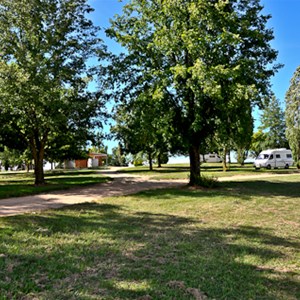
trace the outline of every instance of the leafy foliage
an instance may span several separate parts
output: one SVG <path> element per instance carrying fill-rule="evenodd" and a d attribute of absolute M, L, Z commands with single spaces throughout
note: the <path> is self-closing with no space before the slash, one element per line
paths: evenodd
<path fill-rule="evenodd" d="M 152 167 L 152 160 L 156 157 L 160 160 L 164 153 L 171 151 L 172 145 L 171 141 L 176 139 L 176 136 L 172 136 L 170 123 L 172 122 L 172 112 L 164 106 L 166 104 L 161 99 L 157 99 L 155 95 L 152 95 L 150 90 L 141 93 L 134 101 L 120 105 L 115 116 L 116 125 L 111 129 L 117 139 L 123 141 L 124 149 L 127 153 L 136 154 L 142 151 L 148 155 L 150 170 Z M 159 117 L 164 113 L 163 117 Z"/>
<path fill-rule="evenodd" d="M 300 67 L 298 67 L 293 76 L 290 82 L 290 86 L 286 94 L 286 109 L 285 113 L 286 123 L 286 132 L 287 138 L 291 147 L 295 159 L 300 160 Z"/>
<path fill-rule="evenodd" d="M 112 155 L 109 155 L 108 158 L 108 163 L 109 165 L 118 166 L 126 166 L 128 163 L 126 156 L 125 154 L 124 156 L 123 150 L 120 144 L 119 143 L 118 147 L 114 147 L 112 150 Z"/>
<path fill-rule="evenodd" d="M 0 90 L 1 114 L 5 115 L 14 129 L 31 150 L 35 163 L 36 184 L 42 184 L 44 180 L 42 164 L 45 157 L 55 158 L 53 157 L 68 148 L 73 150 L 82 147 L 91 134 L 90 130 L 93 126 L 93 118 L 99 113 L 100 105 L 98 95 L 86 91 L 92 74 L 90 69 L 87 65 L 87 60 L 97 52 L 100 53 L 103 49 L 99 47 L 100 42 L 96 35 L 98 30 L 85 15 L 92 11 L 86 0 L 32 0 L 28 1 L 18 0 L 14 1 L 2 0 L 0 8 L 0 50 L 1 54 L 0 65 Z"/>
<path fill-rule="evenodd" d="M 263 112 L 261 118 L 261 124 L 260 128 L 265 132 L 265 137 L 264 148 L 287 148 L 288 144 L 285 133 L 286 132 L 285 117 L 284 112 L 280 106 L 280 102 L 274 95 L 264 107 Z"/>
<path fill-rule="evenodd" d="M 261 105 L 262 97 L 269 94 L 269 79 L 277 69 L 273 64 L 278 54 L 271 47 L 269 43 L 273 38 L 272 30 L 266 28 L 266 23 L 269 17 L 261 14 L 262 7 L 259 0 L 210 1 L 202 0 L 179 1 L 168 0 L 164 1 L 154 0 L 139 1 L 131 0 L 124 8 L 123 14 L 115 17 L 106 33 L 126 48 L 126 53 L 112 58 L 112 63 L 109 67 L 111 76 L 107 81 L 111 89 L 115 88 L 114 97 L 123 103 L 133 103 L 151 87 L 152 95 L 156 95 L 172 113 L 171 127 L 173 136 L 177 136 L 180 142 L 175 147 L 189 153 L 191 165 L 190 172 L 190 184 L 196 184 L 200 176 L 200 164 L 199 149 L 206 139 L 213 136 L 218 128 L 225 128 L 221 132 L 226 132 L 233 120 L 235 128 L 243 128 L 247 125 L 237 122 L 245 117 L 245 107 L 248 116 L 253 104 Z M 154 117 L 160 119 L 165 119 L 165 110 Z"/>
<path fill-rule="evenodd" d="M 250 145 L 250 150 L 255 158 L 256 157 L 257 157 L 262 150 L 266 149 L 265 144 L 266 146 L 266 134 L 260 129 L 252 135 L 251 146 Z"/>

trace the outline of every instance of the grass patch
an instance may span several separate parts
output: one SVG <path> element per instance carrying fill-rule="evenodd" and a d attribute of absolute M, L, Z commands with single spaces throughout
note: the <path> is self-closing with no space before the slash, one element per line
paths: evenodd
<path fill-rule="evenodd" d="M 275 169 L 269 170 L 265 169 L 255 170 L 252 164 L 246 164 L 243 166 L 236 164 L 230 164 L 230 168 L 225 172 L 223 171 L 221 163 L 201 163 L 201 174 L 207 177 L 227 177 L 239 175 L 266 174 L 287 174 L 300 173 L 295 167 L 288 169 Z M 118 172 L 126 174 L 134 174 L 139 175 L 148 176 L 152 179 L 160 180 L 185 179 L 189 177 L 189 164 L 180 164 L 170 165 L 166 164 L 160 168 L 154 167 L 152 172 L 149 169 L 149 167 L 143 166 L 139 167 L 135 167 L 120 169 Z"/>
<path fill-rule="evenodd" d="M 0 173 L 0 199 L 12 197 L 24 196 L 42 193 L 57 190 L 62 190 L 78 186 L 84 186 L 99 183 L 105 182 L 110 179 L 96 172 L 89 170 L 84 171 L 63 171 L 47 172 L 45 173 L 46 185 L 42 186 L 34 186 L 34 173 L 16 172 Z"/>
<path fill-rule="evenodd" d="M 187 188 L 150 191 L 140 193 L 135 195 L 105 199 L 93 204 L 83 204 L 37 214 L 0 218 L 0 299 L 170 299 L 248 299 L 293 300 L 300 299 L 300 221 L 300 193 L 299 176 L 285 176 L 278 178 L 267 178 L 248 181 L 222 182 L 217 189 L 200 190 Z"/>

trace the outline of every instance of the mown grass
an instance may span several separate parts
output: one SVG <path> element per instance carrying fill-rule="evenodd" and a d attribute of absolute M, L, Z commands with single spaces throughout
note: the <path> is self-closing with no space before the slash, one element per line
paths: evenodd
<path fill-rule="evenodd" d="M 243 166 L 236 164 L 232 164 L 228 165 L 229 169 L 225 172 L 223 171 L 221 163 L 201 163 L 201 173 L 205 176 L 222 177 L 226 177 L 238 175 L 265 174 L 291 174 L 300 172 L 294 167 L 287 169 L 275 169 L 269 170 L 265 169 L 255 170 L 252 164 L 246 164 Z M 152 179 L 162 180 L 163 179 L 187 179 L 189 175 L 189 164 L 184 164 L 170 165 L 166 164 L 159 168 L 154 165 L 153 171 L 149 171 L 149 167 L 145 166 L 134 167 L 121 169 L 117 172 L 148 176 Z"/>
<path fill-rule="evenodd" d="M 12 197 L 24 196 L 42 193 L 57 190 L 62 190 L 67 189 L 78 186 L 84 186 L 99 183 L 106 182 L 110 178 L 105 177 L 97 172 L 89 170 L 82 171 L 60 171 L 46 172 L 45 176 L 46 184 L 42 186 L 34 186 L 34 173 L 18 172 L 4 172 L 0 173 L 0 199 Z"/>
<path fill-rule="evenodd" d="M 298 175 L 256 179 L 246 181 L 221 182 L 219 188 L 206 190 L 188 188 L 147 191 L 135 195 L 103 199 L 95 203 L 78 205 L 37 214 L 0 218 L 0 299 L 154 299 L 248 299 L 293 300 L 300 299 L 300 180 Z"/>

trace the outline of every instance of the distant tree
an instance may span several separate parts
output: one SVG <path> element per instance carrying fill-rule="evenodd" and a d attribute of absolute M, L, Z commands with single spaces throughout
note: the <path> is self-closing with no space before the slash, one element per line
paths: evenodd
<path fill-rule="evenodd" d="M 158 153 L 156 156 L 156 157 L 158 168 L 161 168 L 162 166 L 162 164 L 167 164 L 169 160 L 169 154 L 166 152 L 162 153 Z"/>
<path fill-rule="evenodd" d="M 141 166 L 145 164 L 148 160 L 148 158 L 147 153 L 146 153 L 142 151 L 132 155 L 132 161 L 133 165 L 137 167 L 137 166 Z"/>
<path fill-rule="evenodd" d="M 108 164 L 114 166 L 126 166 L 128 163 L 126 156 L 123 151 L 122 147 L 119 143 L 118 147 L 114 147 L 112 150 L 112 154 L 108 156 Z"/>
<path fill-rule="evenodd" d="M 1 167 L 5 167 L 4 168 L 7 172 L 10 166 L 10 152 L 7 147 L 4 147 L 0 153 L 0 154 Z"/>
<path fill-rule="evenodd" d="M 92 11 L 86 0 L 31 0 L 27 1 L 19 0 L 2 0 L 0 7 L 0 105 L 2 113 L 8 116 L 15 130 L 30 149 L 34 160 L 36 185 L 44 184 L 43 161 L 47 155 L 52 158 L 57 149 L 69 144 L 72 148 L 85 146 L 85 142 L 89 137 L 100 108 L 99 100 L 96 94 L 87 92 L 87 88 L 92 74 L 91 69 L 86 62 L 97 52 L 100 58 L 103 52 L 97 34 L 98 30 L 86 16 Z"/>
<path fill-rule="evenodd" d="M 226 103 L 231 106 L 229 111 L 226 107 L 220 119 L 220 123 L 216 130 L 216 133 L 214 141 L 217 145 L 219 150 L 218 153 L 222 157 L 223 171 L 225 171 L 228 169 L 227 160 L 227 156 L 230 157 L 230 150 L 235 150 L 237 153 L 237 159 L 239 164 L 243 165 L 248 153 L 248 150 L 251 142 L 251 138 L 253 131 L 253 124 L 252 111 L 250 101 L 250 99 L 243 99 L 241 102 L 241 99 L 235 96 L 234 91 L 232 91 L 232 94 L 226 96 L 231 99 Z"/>
<path fill-rule="evenodd" d="M 24 165 L 24 170 L 25 168 L 25 163 L 24 158 L 22 154 L 24 154 L 19 150 L 13 149 L 9 149 L 9 148 L 5 146 L 2 152 L 0 152 L 0 157 L 1 165 L 4 166 L 4 167 L 6 171 L 10 168 L 17 168 L 21 169 Z"/>
<path fill-rule="evenodd" d="M 252 156 L 257 157 L 262 150 L 266 149 L 266 134 L 260 129 L 252 135 L 252 137 L 250 147 L 250 151 L 252 154 Z"/>
<path fill-rule="evenodd" d="M 234 110 L 234 103 L 245 100 L 248 104 L 260 104 L 261 98 L 269 94 L 269 80 L 277 68 L 273 64 L 278 54 L 270 47 L 270 42 L 273 38 L 272 30 L 265 28 L 269 17 L 262 14 L 262 7 L 259 0 L 208 1 L 204 0 L 164 0 L 131 0 L 124 8 L 122 15 L 116 16 L 106 33 L 126 48 L 126 53 L 113 58 L 110 68 L 111 74 L 107 81 L 112 83 L 111 89 L 116 88 L 114 96 L 125 101 L 136 101 L 137 95 L 145 90 L 145 86 L 150 84 L 157 93 L 168 94 L 168 97 L 160 96 L 164 101 L 168 101 L 169 110 L 173 112 L 172 135 L 180 137 L 181 145 L 190 156 L 190 185 L 201 184 L 200 161 L 200 149 L 207 138 L 215 134 L 217 128 L 223 120 L 228 121 L 223 115 L 230 116 L 236 113 L 239 118 L 244 118 L 244 112 Z M 163 118 L 163 113 L 159 115 Z"/>
<path fill-rule="evenodd" d="M 135 101 L 125 102 L 121 105 L 119 105 L 115 116 L 116 125 L 111 129 L 115 136 L 115 137 L 123 142 L 125 152 L 127 153 L 136 154 L 140 152 L 147 153 L 150 171 L 153 169 L 153 160 L 157 159 L 160 166 L 161 164 L 162 156 L 170 150 L 170 140 L 172 137 L 169 132 L 171 119 L 169 108 L 164 108 L 164 102 L 161 102 L 160 99 L 155 99 L 155 92 L 153 96 L 151 88 L 139 94 Z M 162 117 L 162 111 L 165 111 Z"/>
<path fill-rule="evenodd" d="M 264 131 L 266 137 L 264 146 L 267 148 L 284 148 L 288 147 L 288 144 L 286 136 L 286 130 L 285 117 L 284 112 L 280 105 L 280 101 L 274 95 L 266 104 L 263 110 L 261 117 L 261 124 L 260 129 Z"/>
<path fill-rule="evenodd" d="M 237 121 L 235 130 L 234 130 L 232 139 L 233 143 L 233 149 L 236 151 L 237 155 L 237 160 L 240 165 L 244 165 L 245 161 L 246 160 L 248 156 L 252 138 L 253 132 L 253 120 L 251 112 L 250 106 L 246 107 L 241 107 L 244 111 L 244 117 L 238 119 Z"/>
<path fill-rule="evenodd" d="M 92 143 L 92 145 L 89 149 L 90 152 L 100 153 L 104 153 L 107 154 L 108 152 L 108 146 L 105 146 L 103 142 L 104 138 L 104 134 L 102 132 L 99 132 L 95 133 Z"/>
<path fill-rule="evenodd" d="M 285 119 L 286 117 L 286 133 L 289 143 L 294 155 L 294 159 L 298 161 L 300 160 L 300 67 L 298 67 L 295 72 L 290 82 L 290 86 L 286 94 L 285 100 L 286 102 Z"/>

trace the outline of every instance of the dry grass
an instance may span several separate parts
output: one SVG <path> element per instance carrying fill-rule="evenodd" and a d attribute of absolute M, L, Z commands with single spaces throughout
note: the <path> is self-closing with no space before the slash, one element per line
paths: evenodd
<path fill-rule="evenodd" d="M 293 300 L 300 299 L 300 195 L 300 183 L 299 176 L 284 177 L 235 182 L 221 182 L 219 188 L 206 190 L 170 189 L 144 192 L 131 196 L 103 199 L 97 203 L 80 205 L 38 214 L 4 218 L 0 219 L 0 299 L 138 299 L 142 300 L 159 299 L 245 299 Z"/>

